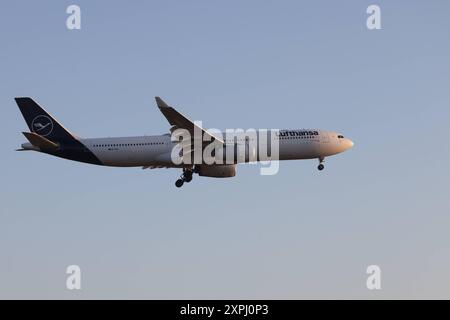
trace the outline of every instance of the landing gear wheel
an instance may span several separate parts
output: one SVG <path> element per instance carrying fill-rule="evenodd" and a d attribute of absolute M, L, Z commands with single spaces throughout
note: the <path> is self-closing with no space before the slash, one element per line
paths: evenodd
<path fill-rule="evenodd" d="M 192 173 L 191 175 L 187 175 L 185 178 L 185 182 L 188 183 L 192 181 Z"/>
<path fill-rule="evenodd" d="M 179 188 L 183 186 L 184 182 L 184 180 L 180 179 L 178 179 L 178 181 L 177 179 L 175 183 L 176 187 L 177 187 Z"/>
<path fill-rule="evenodd" d="M 319 164 L 318 166 L 318 170 L 320 171 L 324 169 L 324 165 L 323 164 Z"/>

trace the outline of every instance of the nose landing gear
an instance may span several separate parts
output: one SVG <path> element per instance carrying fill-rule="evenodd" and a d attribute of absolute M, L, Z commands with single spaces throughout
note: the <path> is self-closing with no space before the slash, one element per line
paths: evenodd
<path fill-rule="evenodd" d="M 324 168 L 324 163 L 323 165 L 324 161 L 324 157 L 320 157 L 322 158 L 319 158 L 319 163 L 318 167 L 317 167 L 319 171 L 322 171 Z"/>
<path fill-rule="evenodd" d="M 184 182 L 188 183 L 192 181 L 193 175 L 193 170 L 191 169 L 183 169 L 183 173 L 177 181 L 176 179 L 175 186 L 179 188 L 183 186 Z"/>

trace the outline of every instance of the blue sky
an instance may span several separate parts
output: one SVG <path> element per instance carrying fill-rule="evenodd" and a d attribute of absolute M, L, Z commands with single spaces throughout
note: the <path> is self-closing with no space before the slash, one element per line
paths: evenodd
<path fill-rule="evenodd" d="M 450 64 L 448 1 L 279 1 L 203 1 L 13 1 L 0 3 L 0 99 L 3 113 L 0 188 L 0 298 L 6 298 L 377 298 L 450 298 L 449 172 Z M 84 137 L 120 136 L 167 133 L 169 126 L 153 102 L 157 94 L 195 120 L 202 120 L 205 127 L 224 128 L 320 128 L 342 132 L 356 143 L 351 151 L 326 160 L 326 170 L 318 173 L 316 161 L 283 161 L 276 176 L 260 176 L 258 166 L 242 165 L 234 179 L 210 179 L 198 177 L 180 190 L 172 185 L 180 173 L 176 170 L 150 170 L 97 167 L 58 159 L 43 154 L 13 152 L 25 140 L 21 133 L 27 129 L 13 98 L 17 96 L 32 96 L 70 130 Z M 382 269 L 382 291 L 366 290 L 366 266 L 377 263 Z M 366 27 L 366 7 L 374 3 L 381 6 L 383 30 L 369 31 Z M 67 291 L 65 268 L 74 263 L 82 269 L 82 291 Z M 82 30 L 70 31 L 65 26 L 67 6 L 74 3 L 82 8 Z"/>

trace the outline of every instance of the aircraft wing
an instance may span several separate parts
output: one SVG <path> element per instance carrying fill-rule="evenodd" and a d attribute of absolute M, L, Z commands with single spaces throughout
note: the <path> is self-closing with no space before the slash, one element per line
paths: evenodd
<path fill-rule="evenodd" d="M 159 97 L 155 97 L 156 102 L 158 107 L 170 124 L 172 126 L 171 131 L 178 129 L 185 129 L 190 132 L 192 137 L 194 137 L 194 128 L 201 131 L 203 135 L 205 135 L 209 137 L 211 141 L 215 140 L 223 144 L 224 142 L 223 140 L 204 129 L 200 127 L 180 113 L 172 107 L 168 105 Z"/>

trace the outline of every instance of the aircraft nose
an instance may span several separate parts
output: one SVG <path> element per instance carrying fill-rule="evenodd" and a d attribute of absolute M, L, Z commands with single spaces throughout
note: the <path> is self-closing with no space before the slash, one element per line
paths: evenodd
<path fill-rule="evenodd" d="M 345 146 L 346 144 L 346 149 L 349 149 L 353 147 L 354 145 L 353 141 L 349 139 L 346 139 Z"/>

